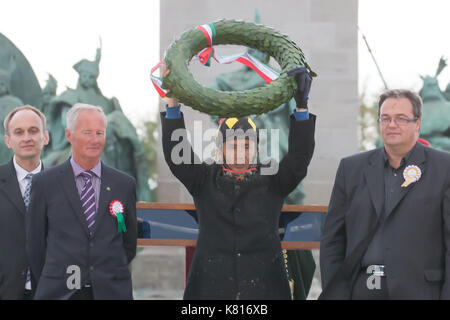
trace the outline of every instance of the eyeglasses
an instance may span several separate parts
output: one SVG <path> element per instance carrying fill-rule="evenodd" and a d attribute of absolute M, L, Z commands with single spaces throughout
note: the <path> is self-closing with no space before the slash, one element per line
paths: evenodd
<path fill-rule="evenodd" d="M 399 126 L 404 126 L 408 124 L 408 123 L 415 122 L 420 118 L 416 117 L 415 117 L 411 119 L 401 117 L 395 118 L 386 117 L 382 117 L 378 119 L 378 122 L 381 123 L 382 126 L 386 126 L 390 124 L 393 120 L 395 124 Z"/>

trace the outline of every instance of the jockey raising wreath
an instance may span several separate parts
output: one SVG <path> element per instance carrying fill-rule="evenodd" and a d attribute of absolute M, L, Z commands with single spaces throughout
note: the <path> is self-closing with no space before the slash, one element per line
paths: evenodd
<path fill-rule="evenodd" d="M 175 97 L 183 103 L 199 111 L 224 117 L 240 117 L 248 115 L 265 113 L 276 108 L 289 100 L 294 96 L 297 86 L 295 79 L 289 76 L 288 71 L 300 67 L 305 67 L 311 75 L 316 76 L 306 62 L 302 50 L 291 40 L 271 27 L 233 20 L 220 20 L 213 23 L 196 27 L 186 32 L 168 48 L 164 61 L 167 69 L 171 70 L 170 74 L 157 84 L 157 78 L 152 75 L 152 80 L 161 96 Z M 204 87 L 197 82 L 189 70 L 188 66 L 193 57 L 197 57 L 201 62 L 208 66 L 212 58 L 221 63 L 241 62 L 255 70 L 268 84 L 262 87 L 245 91 L 223 92 Z M 278 63 L 282 69 L 279 75 L 248 54 L 236 55 L 232 57 L 219 58 L 215 56 L 213 46 L 218 44 L 229 44 L 242 45 L 257 49 L 273 57 Z M 156 70 L 162 63 L 161 61 L 152 71 Z"/>

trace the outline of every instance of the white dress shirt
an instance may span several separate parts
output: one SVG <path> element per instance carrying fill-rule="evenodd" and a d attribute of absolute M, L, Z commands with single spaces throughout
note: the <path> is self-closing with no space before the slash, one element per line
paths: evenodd
<path fill-rule="evenodd" d="M 28 181 L 29 180 L 25 179 L 26 175 L 30 173 L 35 174 L 39 173 L 41 170 L 42 166 L 42 162 L 39 163 L 38 167 L 33 170 L 34 171 L 29 172 L 21 167 L 16 161 L 16 157 L 14 155 L 13 160 L 13 162 L 17 177 L 20 189 L 23 198 L 25 192 Z"/>

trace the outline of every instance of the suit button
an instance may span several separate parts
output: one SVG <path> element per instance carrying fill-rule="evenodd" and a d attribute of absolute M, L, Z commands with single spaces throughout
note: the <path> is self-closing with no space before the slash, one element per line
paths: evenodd
<path fill-rule="evenodd" d="M 237 253 L 236 255 L 237 257 L 241 257 L 241 253 Z"/>
<path fill-rule="evenodd" d="M 90 244 L 89 244 L 91 248 L 95 246 L 94 245 L 91 241 Z"/>
<path fill-rule="evenodd" d="M 236 208 L 235 211 L 236 213 L 240 213 L 241 212 L 240 208 Z"/>
<path fill-rule="evenodd" d="M 95 270 L 94 269 L 93 265 L 92 267 L 91 265 L 89 269 L 91 270 L 89 271 L 91 271 Z"/>

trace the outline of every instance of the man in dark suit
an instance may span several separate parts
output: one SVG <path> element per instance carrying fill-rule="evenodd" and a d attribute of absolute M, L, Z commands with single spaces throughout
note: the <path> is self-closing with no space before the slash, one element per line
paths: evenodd
<path fill-rule="evenodd" d="M 450 299 L 450 154 L 432 149 L 417 142 L 420 130 L 422 102 L 418 95 L 408 90 L 391 90 L 381 94 L 379 102 L 379 121 L 384 147 L 344 158 L 339 166 L 322 234 L 320 255 L 323 291 L 320 299 Z"/>
<path fill-rule="evenodd" d="M 32 273 L 37 281 L 35 299 L 132 299 L 132 284 L 128 265 L 135 256 L 137 240 L 136 197 L 135 179 L 105 165 L 100 160 L 105 144 L 106 130 L 106 118 L 101 108 L 83 104 L 75 104 L 67 113 L 66 139 L 72 144 L 72 157 L 64 163 L 36 175 L 33 179 L 30 208 L 30 220 L 27 245 Z"/>
<path fill-rule="evenodd" d="M 32 294 L 28 261 L 26 255 L 26 226 L 27 208 L 29 201 L 31 182 L 31 177 L 42 170 L 42 163 L 40 159 L 42 149 L 48 142 L 49 137 L 46 127 L 46 118 L 37 108 L 27 105 L 13 109 L 4 119 L 5 143 L 14 153 L 13 159 L 7 164 L 0 166 L 0 201 L 1 205 L 0 214 L 0 299 L 32 299 Z"/>

